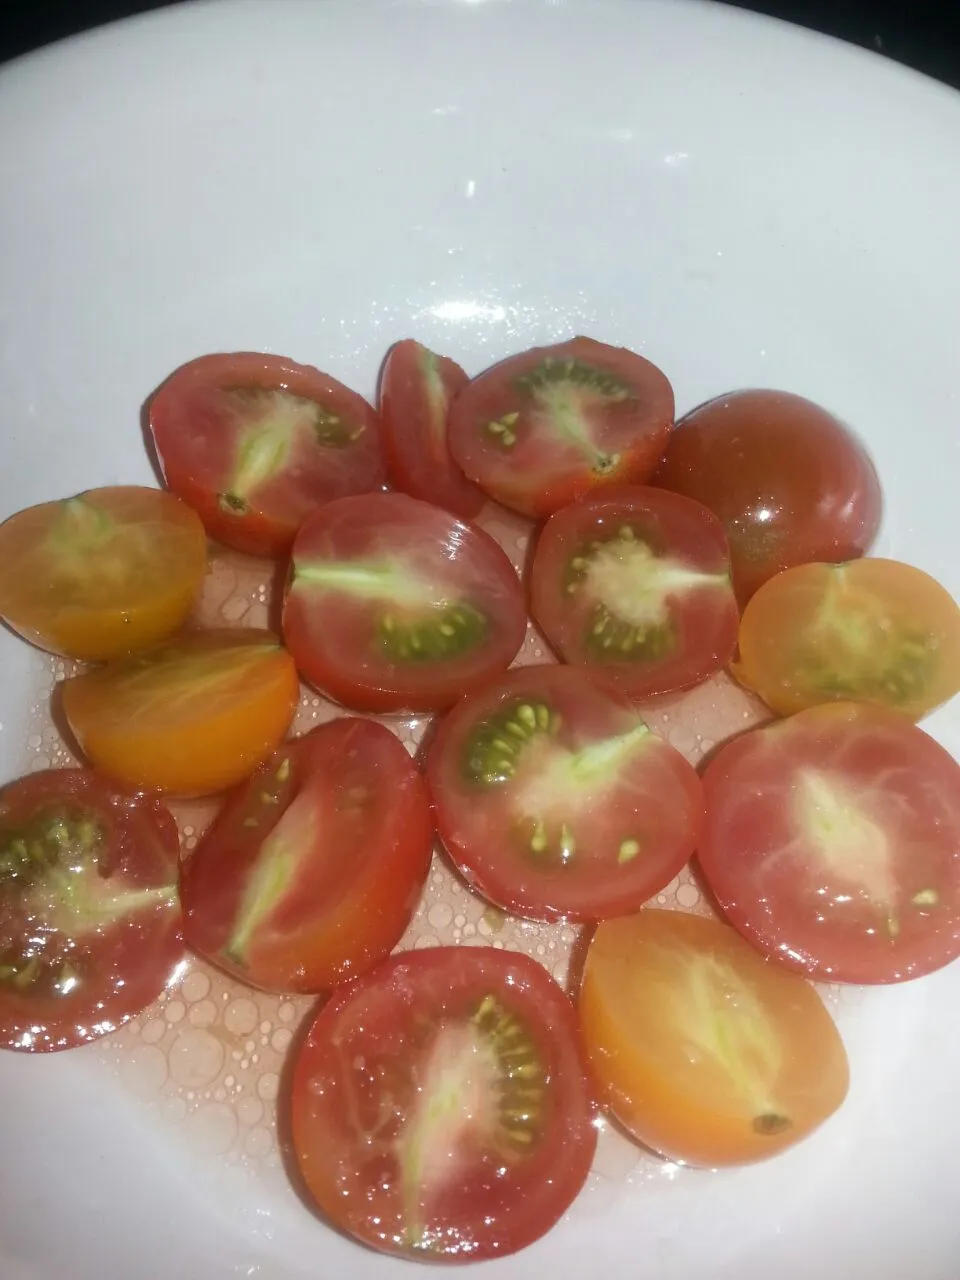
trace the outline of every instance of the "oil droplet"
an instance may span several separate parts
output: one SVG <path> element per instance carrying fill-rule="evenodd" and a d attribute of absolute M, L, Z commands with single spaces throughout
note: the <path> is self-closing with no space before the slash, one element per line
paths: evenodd
<path fill-rule="evenodd" d="M 264 1110 L 263 1102 L 258 1098 L 250 1097 L 242 1099 L 237 1103 L 236 1110 L 238 1118 L 242 1124 L 249 1126 L 255 1125 L 263 1118 Z"/>
<path fill-rule="evenodd" d="M 438 902 L 431 906 L 427 916 L 428 921 L 431 926 L 438 929 L 442 929 L 448 927 L 453 918 L 453 910 L 449 903 L 443 902 Z"/>
<path fill-rule="evenodd" d="M 296 1007 L 290 1003 L 285 1003 L 280 1006 L 278 1013 L 279 1018 L 285 1022 L 290 1022 L 294 1020 L 296 1016 Z"/>
<path fill-rule="evenodd" d="M 142 1027 L 141 1038 L 146 1044 L 156 1044 L 163 1038 L 167 1031 L 167 1027 L 164 1021 L 158 1018 L 154 1018 L 149 1021 Z"/>
<path fill-rule="evenodd" d="M 260 1098 L 266 1101 L 272 1101 L 276 1099 L 279 1089 L 279 1078 L 277 1074 L 272 1072 L 263 1074 L 257 1084 L 257 1092 Z"/>
<path fill-rule="evenodd" d="M 188 1018 L 191 1024 L 196 1027 L 210 1027 L 217 1021 L 218 1012 L 216 1006 L 212 1000 L 202 1000 L 190 1008 Z"/>
<path fill-rule="evenodd" d="M 165 1016 L 168 1022 L 172 1024 L 179 1023 L 184 1018 L 186 1011 L 185 1005 L 180 1001 L 172 1001 L 166 1007 L 165 1012 Z"/>
<path fill-rule="evenodd" d="M 245 998 L 240 998 L 232 1001 L 225 1010 L 224 1019 L 225 1026 L 230 1033 L 236 1036 L 248 1035 L 257 1025 L 259 1018 L 257 1007 L 252 1000 Z"/>
<path fill-rule="evenodd" d="M 180 992 L 184 1000 L 190 1003 L 202 1001 L 209 995 L 211 985 L 209 977 L 203 972 L 199 970 L 194 970 L 186 974 L 181 984 Z M 190 829 L 185 827 L 184 834 L 188 836 L 193 833 Z"/>
<path fill-rule="evenodd" d="M 210 1032 L 202 1029 L 186 1029 L 178 1035 L 170 1049 L 169 1060 L 171 1077 L 179 1084 L 190 1089 L 198 1089 L 213 1082 L 221 1071 L 224 1061 L 224 1047 Z"/>
<path fill-rule="evenodd" d="M 700 895 L 699 891 L 695 885 L 691 883 L 680 884 L 676 892 L 676 899 L 679 905 L 684 908 L 691 909 L 697 905 L 700 899 Z"/>
<path fill-rule="evenodd" d="M 192 1149 L 199 1154 L 207 1156 L 222 1155 L 230 1150 L 237 1138 L 237 1120 L 233 1111 L 223 1104 L 211 1103 L 200 1108 L 188 1118 L 186 1127 Z"/>
<path fill-rule="evenodd" d="M 278 1028 L 273 1034 L 270 1042 L 273 1049 L 278 1052 L 283 1053 L 288 1049 L 292 1041 L 293 1035 L 292 1031 L 287 1028 Z"/>
<path fill-rule="evenodd" d="M 248 1133 L 244 1142 L 244 1152 L 253 1159 L 261 1159 L 272 1150 L 274 1143 L 273 1135 L 268 1128 L 258 1127 Z"/>

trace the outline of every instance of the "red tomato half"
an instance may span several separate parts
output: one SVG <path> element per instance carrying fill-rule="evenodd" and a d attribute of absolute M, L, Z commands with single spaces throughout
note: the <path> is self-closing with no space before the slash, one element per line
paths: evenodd
<path fill-rule="evenodd" d="M 210 535 L 229 546 L 253 555 L 277 556 L 287 552 L 305 515 L 333 498 L 380 489 L 384 481 L 379 424 L 375 411 L 360 396 L 324 373 L 281 357 L 254 353 L 203 356 L 181 367 L 154 393 L 149 406 L 149 422 L 167 485 L 199 513 Z"/>
<path fill-rule="evenodd" d="M 729 541 L 735 588 L 742 607 L 761 584 L 783 569 L 812 561 L 841 562 L 863 555 L 873 541 L 880 523 L 882 500 L 879 479 L 865 447 L 837 418 L 807 399 L 785 392 L 750 389 L 718 397 L 684 417 L 673 433 L 654 483 L 704 503 L 721 519 Z"/>
<path fill-rule="evenodd" d="M 485 503 L 484 493 L 468 480 L 452 458 L 447 443 L 447 420 L 452 401 L 470 380 L 465 372 L 454 360 L 436 354 L 411 338 L 397 343 L 390 349 L 381 373 L 379 392 L 379 409 L 382 423 L 385 460 L 389 476 L 395 487 L 416 498 L 431 502 L 464 519 L 473 519 Z"/>
<path fill-rule="evenodd" d="M 318 992 L 369 969 L 390 952 L 411 919 L 430 863 L 432 829 L 425 785 L 406 749 L 387 728 L 370 721 L 344 717 L 284 746 L 234 793 L 183 868 L 181 886 L 187 943 L 194 949 L 253 986 L 268 990 Z"/>
<path fill-rule="evenodd" d="M 808 710 L 740 737 L 723 748 L 706 769 L 707 830 L 699 851 L 700 864 L 720 905 L 736 928 L 762 951 L 786 965 L 825 980 L 864 983 L 898 982 L 925 974 L 960 956 L 960 767 L 941 746 L 894 711 L 850 703 L 834 703 Z"/>
<path fill-rule="evenodd" d="M 37 1052 L 72 1048 L 111 1032 L 150 1005 L 172 978 L 183 953 L 177 886 L 179 838 L 173 818 L 157 800 L 120 791 L 88 770 L 66 769 L 31 774 L 0 789 L 0 1047 Z"/>
<path fill-rule="evenodd" d="M 593 1110 L 580 1053 L 573 1005 L 544 969 L 528 957 L 496 950 L 448 947 L 393 957 L 368 977 L 340 990 L 319 1013 L 298 1056 L 293 1074 L 292 1131 L 297 1160 L 311 1195 L 335 1225 L 381 1251 L 428 1261 L 470 1261 L 505 1256 L 543 1236 L 569 1206 L 586 1180 L 596 1145 Z"/>
<path fill-rule="evenodd" d="M 531 611 L 560 658 L 574 665 L 596 666 L 632 697 L 641 698 L 691 687 L 722 668 L 731 658 L 737 641 L 738 611 L 732 586 L 726 538 L 718 518 L 699 503 L 653 487 L 626 486 L 594 494 L 556 512 L 543 528 L 536 547 L 531 580 Z"/>
<path fill-rule="evenodd" d="M 677 750 L 651 732 L 627 699 L 586 672 L 572 667 L 530 666 L 511 671 L 499 682 L 462 701 L 442 722 L 428 753 L 427 770 L 438 831 L 464 877 L 494 903 L 530 919 L 595 920 L 633 912 L 674 877 L 693 853 L 703 824 L 702 786 L 694 769 Z"/>
<path fill-rule="evenodd" d="M 503 504 L 530 516 L 545 516 L 600 485 L 616 482 L 644 483 L 659 463 L 673 422 L 674 398 L 670 382 L 656 366 L 630 351 L 580 337 L 556 346 L 537 348 L 505 360 L 474 379 L 453 403 L 449 420 L 450 452 L 469 478 Z"/>
<path fill-rule="evenodd" d="M 398 493 L 345 499 L 330 504 L 307 519 L 294 545 L 292 576 L 283 607 L 283 635 L 302 675 L 322 691 L 347 706 L 374 712 L 438 710 L 507 668 L 522 644 L 527 623 L 523 589 L 509 560 L 491 536 L 440 509 Z"/>

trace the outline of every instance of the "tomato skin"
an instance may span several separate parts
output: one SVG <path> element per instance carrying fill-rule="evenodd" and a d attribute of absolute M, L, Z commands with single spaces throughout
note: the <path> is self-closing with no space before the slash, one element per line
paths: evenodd
<path fill-rule="evenodd" d="M 384 482 L 379 419 L 370 404 L 343 384 L 316 369 L 279 356 L 251 352 L 205 355 L 178 368 L 153 395 L 149 407 L 149 425 L 167 486 L 199 513 L 210 536 L 232 548 L 256 556 L 279 557 L 288 551 L 304 517 L 317 506 L 344 495 L 379 490 Z M 334 445 L 322 445 L 306 436 L 283 445 L 284 459 L 248 494 L 242 511 L 221 500 L 239 463 L 238 411 L 230 399 L 236 393 L 285 393 L 316 405 L 319 412 L 344 429 L 344 438 Z"/>
<path fill-rule="evenodd" d="M 144 649 L 167 639 L 184 625 L 198 595 L 206 567 L 206 536 L 198 516 L 175 496 L 160 490 L 134 486 L 112 486 L 89 491 L 65 500 L 40 504 L 13 515 L 0 526 L 0 616 L 25 640 L 49 651 L 83 661 L 103 661 Z"/>
<path fill-rule="evenodd" d="M 843 562 L 864 554 L 874 540 L 882 515 L 882 495 L 876 471 L 865 447 L 830 413 L 800 396 L 778 391 L 753 389 L 725 394 L 690 412 L 676 425 L 653 483 L 701 502 L 721 519 L 729 541 L 735 587 L 741 608 L 763 583 L 781 570 L 812 561 Z"/>
<path fill-rule="evenodd" d="M 398 943 L 416 908 L 430 863 L 433 831 L 424 781 L 402 743 L 382 724 L 343 717 L 286 744 L 230 797 L 182 869 L 181 888 L 187 942 L 192 948 L 244 982 L 261 989 L 285 992 L 322 992 L 373 968 Z M 318 819 L 311 844 L 299 850 L 303 862 L 289 873 L 289 882 L 256 922 L 242 961 L 231 954 L 231 942 L 243 917 L 245 892 L 264 857 L 263 848 L 295 802 L 315 795 Z M 345 866 L 340 855 L 351 851 Z M 280 857 L 289 850 L 281 842 Z"/>
<path fill-rule="evenodd" d="M 707 825 L 698 852 L 700 866 L 724 914 L 744 937 L 773 961 L 824 981 L 876 984 L 906 981 L 940 968 L 960 955 L 960 767 L 938 743 L 895 712 L 853 703 L 830 703 L 749 732 L 724 746 L 706 768 Z"/>
<path fill-rule="evenodd" d="M 344 706 L 367 712 L 431 711 L 445 708 L 463 694 L 508 667 L 523 642 L 527 620 L 523 590 L 513 566 L 497 542 L 483 530 L 460 521 L 447 512 L 402 494 L 389 493 L 344 499 L 327 505 L 304 522 L 293 549 L 293 574 L 283 604 L 283 634 L 304 679 Z M 455 641 L 448 657 L 405 657 L 391 649 L 396 637 L 427 628 L 437 640 L 446 606 L 465 607 L 483 618 L 480 634 L 458 651 Z M 370 578 L 387 585 L 370 588 Z M 404 602 L 411 591 L 418 603 Z"/>
<path fill-rule="evenodd" d="M 192 632 L 135 658 L 120 660 L 62 682 L 62 707 L 71 731 L 91 764 L 122 784 L 138 790 L 161 791 L 186 796 L 212 794 L 237 784 L 275 750 L 290 726 L 300 693 L 294 662 L 272 633 L 253 629 Z"/>
<path fill-rule="evenodd" d="M 471 886 L 501 908 L 531 919 L 590 921 L 634 911 L 678 874 L 694 852 L 703 823 L 703 794 L 697 772 L 672 746 L 649 731 L 631 703 L 597 675 L 579 667 L 522 666 L 457 704 L 439 725 L 427 752 L 426 775 L 433 800 L 435 825 L 452 860 Z M 547 708 L 553 727 L 523 736 L 524 720 L 517 707 Z M 506 751 L 516 752 L 503 776 L 482 776 L 488 765 L 498 774 Z M 594 765 L 596 753 L 613 749 Z"/>
<path fill-rule="evenodd" d="M 394 486 L 411 496 L 432 503 L 467 521 L 475 517 L 486 501 L 483 491 L 469 481 L 453 460 L 447 444 L 447 418 L 452 402 L 470 380 L 461 366 L 448 357 L 437 355 L 411 338 L 395 343 L 388 353 L 381 372 L 378 405 L 382 425 L 384 454 L 387 471 Z"/>
<path fill-rule="evenodd" d="M 533 349 L 505 360 L 473 379 L 457 398 L 450 411 L 448 436 L 451 453 L 466 475 L 497 501 L 527 516 L 544 517 L 596 488 L 613 483 L 645 483 L 659 463 L 673 423 L 674 399 L 670 382 L 656 366 L 632 352 L 581 336 L 554 346 Z M 565 388 L 575 407 L 568 417 L 582 417 L 593 431 L 592 441 L 577 440 L 562 425 L 564 406 L 551 403 L 549 387 L 536 389 L 523 382 L 547 369 L 547 382 Z M 583 371 L 588 381 L 579 387 L 558 372 L 566 362 Z M 615 394 L 598 392 L 588 384 L 593 375 L 599 387 L 605 379 Z"/>
<path fill-rule="evenodd" d="M 550 1229 L 568 1207 L 586 1180 L 596 1145 L 594 1112 L 580 1052 L 574 1006 L 545 970 L 527 956 L 486 948 L 444 947 L 394 956 L 371 974 L 339 989 L 317 1015 L 300 1050 L 292 1075 L 292 1138 L 300 1171 L 318 1207 L 336 1226 L 380 1251 L 427 1261 L 465 1262 L 505 1256 L 529 1245 Z M 409 1136 L 444 1080 L 430 1065 L 443 1036 L 474 1022 L 484 997 L 490 997 L 534 1056 L 543 1095 L 540 1124 L 527 1148 L 497 1146 L 469 1132 L 445 1149 L 440 1172 L 429 1175 L 441 1185 L 405 1187 L 403 1154 L 413 1146 Z M 487 1085 L 477 1098 L 479 1112 L 497 1107 Z M 413 1210 L 420 1216 L 418 1244 L 411 1243 Z M 366 1128 L 370 1114 L 380 1119 Z"/>
<path fill-rule="evenodd" d="M 731 659 L 736 643 L 739 615 L 731 584 L 728 546 L 719 520 L 702 504 L 654 487 L 626 486 L 601 490 L 551 515 L 539 535 L 531 572 L 531 613 L 562 661 L 596 668 L 633 698 L 641 699 L 694 686 L 722 668 Z M 638 652 L 642 652 L 642 636 L 664 636 L 665 650 L 644 659 L 625 660 L 618 644 L 605 649 L 592 641 L 599 625 Z M 656 613 L 644 602 L 647 595 L 663 601 Z M 573 574 L 571 567 L 576 559 L 589 565 L 585 572 Z M 632 626 L 626 621 L 631 609 L 639 610 Z M 601 573 L 605 577 L 598 590 L 594 584 Z M 634 567 L 629 579 L 624 571 L 631 562 Z M 658 587 L 657 572 L 663 574 L 663 588 Z M 603 544 L 599 551 L 590 549 L 597 540 Z"/>
<path fill-rule="evenodd" d="M 926 573 L 895 561 L 869 558 L 841 565 L 811 564 L 787 570 L 770 580 L 753 597 L 744 613 L 739 634 L 739 659 L 731 668 L 738 681 L 757 692 L 777 714 L 788 715 L 825 702 L 850 700 L 884 706 L 915 721 L 960 692 L 960 609 L 946 590 Z"/>
<path fill-rule="evenodd" d="M 143 1011 L 170 982 L 184 954 L 176 890 L 179 837 L 173 818 L 157 799 L 123 792 L 88 769 L 56 769 L 30 775 L 0 788 L 0 1047 L 30 1052 L 50 1052 L 72 1048 L 101 1037 Z M 47 866 L 31 880 L 32 866 L 11 870 L 17 832 L 33 832 L 25 841 L 31 848 L 49 824 L 61 832 L 96 828 L 92 849 L 80 843 L 76 834 L 61 837 L 57 853 L 47 843 Z M 38 957 L 41 973 L 30 981 L 30 957 Z"/>
<path fill-rule="evenodd" d="M 734 1165 L 767 1159 L 807 1136 L 841 1106 L 848 1090 L 849 1067 L 841 1038 L 815 989 L 802 979 L 765 963 L 731 928 L 714 919 L 649 908 L 636 915 L 600 924 L 587 951 L 578 1004 L 584 1044 L 601 1101 L 636 1139 L 672 1160 L 708 1167 Z"/>

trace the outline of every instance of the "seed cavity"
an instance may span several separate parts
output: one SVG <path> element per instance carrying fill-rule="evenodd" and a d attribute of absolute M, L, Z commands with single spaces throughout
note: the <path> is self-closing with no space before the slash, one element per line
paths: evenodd
<path fill-rule="evenodd" d="M 593 392 L 613 402 L 620 402 L 633 398 L 632 388 L 620 379 L 576 358 L 558 359 L 548 355 L 534 368 L 513 380 L 516 389 L 531 394 L 550 388 L 565 386 Z"/>
<path fill-rule="evenodd" d="M 792 1127 L 792 1122 L 788 1117 L 775 1113 L 765 1113 L 755 1117 L 752 1124 L 753 1131 L 762 1136 L 775 1136 L 787 1131 Z"/>
<path fill-rule="evenodd" d="M 585 646 L 593 661 L 609 662 L 651 663 L 663 658 L 675 648 L 677 643 L 677 628 L 672 618 L 661 624 L 634 625 L 616 616 L 604 605 L 596 605 L 586 625 Z"/>
<path fill-rule="evenodd" d="M 544 702 L 517 698 L 506 703 L 499 711 L 476 727 L 466 747 L 463 768 L 467 780 L 475 785 L 486 786 L 502 785 L 513 777 L 524 749 L 533 739 L 541 735 L 555 736 L 560 726 L 560 717 Z"/>
<path fill-rule="evenodd" d="M 911 900 L 912 904 L 916 906 L 931 906 L 939 904 L 939 895 L 936 890 L 931 888 L 922 890 L 913 896 Z"/>
<path fill-rule="evenodd" d="M 627 839 L 620 844 L 618 852 L 618 863 L 621 865 L 633 860 L 640 853 L 640 843 L 634 839 Z"/>
<path fill-rule="evenodd" d="M 520 417 L 519 412 L 510 412 L 497 419 L 487 423 L 485 429 L 506 450 L 510 449 L 516 442 L 517 437 L 514 429 Z"/>
<path fill-rule="evenodd" d="M 385 614 L 380 620 L 378 631 L 378 643 L 384 654 L 391 660 L 406 663 L 429 663 L 456 658 L 482 645 L 488 635 L 489 624 L 485 615 L 469 604 L 459 603 L 435 608 L 430 614 L 413 619 L 399 617 L 393 614 Z"/>

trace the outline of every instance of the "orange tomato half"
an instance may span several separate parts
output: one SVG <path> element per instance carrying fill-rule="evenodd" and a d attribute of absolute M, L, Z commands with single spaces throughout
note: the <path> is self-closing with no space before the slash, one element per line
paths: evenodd
<path fill-rule="evenodd" d="M 178 498 L 162 490 L 131 486 L 117 486 L 92 490 L 65 500 L 45 503 L 20 511 L 0 526 L 0 616 L 21 636 L 42 648 L 77 659 L 99 662 L 141 650 L 166 640 L 183 626 L 199 591 L 206 567 L 206 535 L 198 515 Z"/>
<path fill-rule="evenodd" d="M 69 679 L 62 686 L 63 709 L 73 735 L 92 764 L 111 777 L 135 789 L 156 790 L 181 795 L 209 795 L 241 781 L 274 751 L 288 730 L 298 701 L 299 684 L 293 660 L 272 633 L 250 629 L 190 633 L 157 649 Z"/>
<path fill-rule="evenodd" d="M 709 1167 L 753 1162 L 772 1155 L 805 1137 L 841 1105 L 848 1088 L 848 1063 L 842 1041 L 816 990 L 804 979 L 769 964 L 732 929 L 718 921 L 671 911 L 649 909 L 600 924 L 588 950 L 579 1001 L 582 1032 L 601 1101 L 638 1140 L 673 1160 Z"/>
<path fill-rule="evenodd" d="M 917 720 L 960 691 L 960 608 L 947 591 L 927 573 L 897 561 L 870 558 L 839 565 L 815 563 L 787 570 L 768 581 L 753 597 L 743 613 L 738 639 L 739 659 L 732 667 L 733 674 L 781 715 L 790 715 L 826 702 L 851 701 L 882 706 Z"/>

